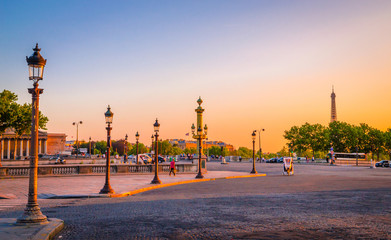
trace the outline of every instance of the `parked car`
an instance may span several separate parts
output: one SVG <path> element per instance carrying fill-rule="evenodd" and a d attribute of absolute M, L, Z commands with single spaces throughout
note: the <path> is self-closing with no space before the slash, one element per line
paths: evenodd
<path fill-rule="evenodd" d="M 268 160 L 265 161 L 268 163 L 276 163 L 278 158 L 271 158 Z"/>
<path fill-rule="evenodd" d="M 375 166 L 378 167 L 390 167 L 390 162 L 387 160 L 383 160 L 381 161 L 376 163 Z"/>

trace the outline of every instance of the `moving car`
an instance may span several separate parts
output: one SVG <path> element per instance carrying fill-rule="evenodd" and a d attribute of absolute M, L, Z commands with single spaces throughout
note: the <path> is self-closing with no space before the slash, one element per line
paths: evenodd
<path fill-rule="evenodd" d="M 162 157 L 163 156 L 158 156 L 158 163 L 161 163 L 166 162 L 166 158 Z M 152 161 L 152 164 L 154 164 L 155 160 L 154 158 Z"/>
<path fill-rule="evenodd" d="M 148 164 L 152 163 L 152 158 L 150 157 L 146 154 L 138 154 L 138 159 L 139 163 L 138 164 Z M 132 156 L 128 158 L 132 159 L 130 160 L 133 162 L 137 164 L 137 157 L 136 156 Z"/>
<path fill-rule="evenodd" d="M 375 166 L 378 167 L 390 167 L 390 162 L 387 160 L 383 160 L 381 161 L 376 163 Z"/>

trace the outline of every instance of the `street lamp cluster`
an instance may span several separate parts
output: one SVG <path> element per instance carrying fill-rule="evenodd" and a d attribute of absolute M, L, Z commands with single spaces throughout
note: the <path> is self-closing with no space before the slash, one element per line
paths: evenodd
<path fill-rule="evenodd" d="M 29 69 L 29 79 L 33 81 L 33 88 L 28 89 L 29 93 L 32 94 L 32 109 L 31 148 L 30 168 L 28 202 L 22 216 L 17 219 L 17 223 L 21 224 L 36 223 L 43 223 L 47 222 L 47 217 L 43 215 L 37 202 L 37 187 L 38 165 L 38 139 L 39 117 L 39 96 L 43 93 L 43 89 L 38 88 L 38 82 L 43 79 L 43 74 L 46 61 L 41 55 L 37 43 L 33 55 L 26 58 Z M 203 101 L 200 97 L 197 101 L 199 106 L 195 110 L 197 113 L 197 129 L 193 123 L 192 128 L 193 138 L 198 140 L 198 159 L 198 173 L 196 178 L 203 178 L 202 169 L 206 170 L 205 164 L 201 164 L 202 158 L 202 140 L 207 138 L 207 134 L 208 128 L 206 124 L 202 129 L 202 114 L 204 110 L 201 106 Z M 114 192 L 110 184 L 110 161 L 111 135 L 113 116 L 114 115 L 109 105 L 105 114 L 107 137 L 106 164 L 105 183 L 99 194 L 113 194 Z M 158 141 L 160 124 L 157 118 L 153 125 L 155 134 L 151 136 L 152 143 L 151 152 L 153 151 L 155 160 L 155 176 L 150 184 L 161 184 L 158 174 L 159 166 L 158 153 Z M 77 147 L 76 158 L 78 157 L 79 148 L 78 133 L 79 124 L 84 124 L 81 121 L 71 123 L 76 127 L 76 143 Z M 138 164 L 138 147 L 140 135 L 137 130 L 135 137 L 136 137 L 136 155 Z M 124 150 L 126 159 L 127 149 L 127 144 L 128 136 L 126 133 L 125 140 L 125 145 Z M 91 136 L 89 139 L 90 157 L 91 155 Z M 155 138 L 155 145 L 153 150 L 154 140 Z"/>

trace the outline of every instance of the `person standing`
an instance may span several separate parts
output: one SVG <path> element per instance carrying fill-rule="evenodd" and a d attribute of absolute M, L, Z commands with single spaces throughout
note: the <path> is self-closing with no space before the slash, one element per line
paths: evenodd
<path fill-rule="evenodd" d="M 175 160 L 171 160 L 170 165 L 170 170 L 169 175 L 170 177 L 172 172 L 173 173 L 175 177 L 176 173 L 175 175 Z"/>

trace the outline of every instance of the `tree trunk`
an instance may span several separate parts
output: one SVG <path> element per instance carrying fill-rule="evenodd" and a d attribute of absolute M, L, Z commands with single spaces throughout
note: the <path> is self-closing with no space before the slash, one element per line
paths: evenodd
<path fill-rule="evenodd" d="M 380 151 L 378 151 L 377 154 L 377 161 L 380 161 Z"/>

